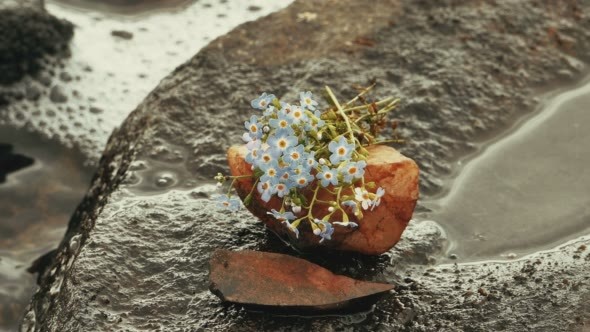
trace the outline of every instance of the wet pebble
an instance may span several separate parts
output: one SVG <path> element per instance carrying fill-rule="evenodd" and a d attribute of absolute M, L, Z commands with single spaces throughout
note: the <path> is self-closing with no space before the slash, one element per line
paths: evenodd
<path fill-rule="evenodd" d="M 114 30 L 110 32 L 112 36 L 127 40 L 129 40 L 133 38 L 133 33 L 123 30 Z"/>

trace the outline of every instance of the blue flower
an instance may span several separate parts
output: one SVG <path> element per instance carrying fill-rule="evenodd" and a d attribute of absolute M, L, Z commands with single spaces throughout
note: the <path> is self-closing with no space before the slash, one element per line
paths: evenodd
<path fill-rule="evenodd" d="M 269 149 L 268 149 L 264 151 L 258 151 L 257 156 L 258 154 L 258 158 L 256 161 L 254 166 L 255 166 L 262 169 L 264 166 L 270 164 L 274 162 L 278 162 L 278 158 L 276 152 Z"/>
<path fill-rule="evenodd" d="M 227 195 L 220 195 L 214 198 L 214 200 L 218 202 L 218 206 L 222 208 L 227 209 L 231 211 L 238 211 L 240 208 L 240 202 L 239 200 L 235 198 L 231 198 Z"/>
<path fill-rule="evenodd" d="M 305 172 L 295 176 L 293 181 L 297 187 L 302 188 L 306 186 L 314 180 L 314 176 L 309 173 L 305 173 Z"/>
<path fill-rule="evenodd" d="M 313 100 L 313 96 L 311 92 L 307 91 L 308 92 L 300 92 L 300 102 L 301 106 L 313 111 L 319 103 L 317 101 Z"/>
<path fill-rule="evenodd" d="M 351 155 L 355 148 L 354 144 L 350 143 L 350 145 L 342 135 L 337 141 L 331 141 L 328 146 L 330 152 L 332 153 L 329 159 L 332 164 L 335 165 L 341 161 L 350 159 Z"/>
<path fill-rule="evenodd" d="M 331 240 L 331 236 L 334 232 L 334 229 L 330 223 L 322 220 L 316 219 L 314 221 L 318 226 L 320 230 L 319 234 L 316 234 L 321 237 L 320 243 L 327 239 L 327 240 Z"/>
<path fill-rule="evenodd" d="M 298 124 L 301 122 L 307 122 L 308 118 L 304 111 L 305 110 L 300 107 L 296 106 L 292 106 L 291 111 L 287 116 L 291 119 L 293 124 Z"/>
<path fill-rule="evenodd" d="M 292 111 L 293 106 L 288 103 L 282 102 L 281 103 L 281 107 L 280 114 L 286 116 L 288 116 Z"/>
<path fill-rule="evenodd" d="M 296 219 L 296 216 L 291 212 L 279 212 L 274 209 L 271 209 L 271 212 L 267 212 L 267 214 L 271 215 L 276 219 L 281 222 L 286 221 L 288 221 Z"/>
<path fill-rule="evenodd" d="M 330 184 L 334 185 L 334 186 L 338 184 L 337 174 L 337 170 L 336 169 L 332 169 L 326 166 L 323 166 L 321 170 L 316 176 L 317 179 L 321 181 L 321 186 L 326 187 L 330 185 Z"/>
<path fill-rule="evenodd" d="M 300 163 L 306 158 L 306 154 L 304 150 L 304 146 L 300 144 L 298 145 L 290 148 L 286 150 L 283 156 L 283 161 L 290 164 L 295 165 L 299 164 Z"/>
<path fill-rule="evenodd" d="M 251 115 L 250 121 L 245 121 L 244 125 L 248 132 L 251 138 L 256 139 L 260 138 L 262 135 L 262 129 L 259 123 L 258 124 L 258 119 L 255 115 Z"/>
<path fill-rule="evenodd" d="M 351 162 L 345 163 L 339 167 L 340 171 L 344 178 L 344 182 L 351 183 L 355 180 L 362 178 L 364 174 L 364 170 L 366 166 L 366 162 L 362 160 L 357 162 Z"/>
<path fill-rule="evenodd" d="M 271 150 L 278 152 L 283 153 L 289 148 L 297 145 L 298 141 L 296 137 L 291 135 L 287 135 L 287 132 L 278 132 L 272 136 L 268 138 L 267 142 Z"/>
<path fill-rule="evenodd" d="M 257 160 L 259 159 L 261 151 L 260 145 L 260 141 L 257 140 L 251 147 L 248 147 L 249 151 L 245 158 L 246 162 L 250 164 L 250 165 L 254 165 L 257 164 Z"/>
<path fill-rule="evenodd" d="M 256 109 L 263 110 L 265 110 L 272 102 L 276 97 L 272 94 L 268 94 L 264 92 L 257 98 L 251 101 L 251 106 Z"/>
<path fill-rule="evenodd" d="M 258 192 L 261 194 L 261 198 L 264 202 L 268 202 L 270 199 L 272 195 L 272 183 L 269 181 L 259 181 L 257 188 Z"/>
<path fill-rule="evenodd" d="M 312 168 L 316 166 L 317 165 L 317 161 L 315 159 L 315 151 L 308 152 L 304 159 L 304 165 L 309 168 Z"/>
<path fill-rule="evenodd" d="M 274 194 L 275 193 L 281 198 L 288 194 L 290 189 L 287 184 L 283 183 L 276 183 L 273 189 Z"/>
<path fill-rule="evenodd" d="M 260 168 L 264 173 L 260 178 L 261 181 L 269 181 L 273 184 L 276 184 L 279 180 L 280 169 L 278 163 L 274 161 L 267 164 L 264 164 L 260 166 Z"/>
<path fill-rule="evenodd" d="M 270 119 L 269 123 L 271 128 L 273 128 L 277 129 L 277 130 L 290 128 L 293 123 L 293 120 L 289 117 L 285 115 L 281 114 L 275 119 Z"/>

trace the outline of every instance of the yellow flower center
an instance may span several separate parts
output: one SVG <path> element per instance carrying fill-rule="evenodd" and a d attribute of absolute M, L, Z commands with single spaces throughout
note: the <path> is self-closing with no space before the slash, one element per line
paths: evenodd
<path fill-rule="evenodd" d="M 339 155 L 343 156 L 344 155 L 346 154 L 346 149 L 344 147 L 340 147 L 337 151 Z"/>
<path fill-rule="evenodd" d="M 286 148 L 287 144 L 288 143 L 284 140 L 280 140 L 278 144 L 279 147 L 282 148 Z"/>
<path fill-rule="evenodd" d="M 350 167 L 348 171 L 349 173 L 350 174 L 355 174 L 357 172 L 357 168 L 355 167 L 351 167 L 351 169 Z"/>

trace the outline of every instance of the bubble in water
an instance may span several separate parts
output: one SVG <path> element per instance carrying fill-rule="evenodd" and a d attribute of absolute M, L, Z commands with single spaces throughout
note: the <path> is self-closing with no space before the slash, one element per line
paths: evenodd
<path fill-rule="evenodd" d="M 175 178 L 173 174 L 169 173 L 161 173 L 156 179 L 156 186 L 161 188 L 168 187 L 174 184 L 175 182 Z"/>

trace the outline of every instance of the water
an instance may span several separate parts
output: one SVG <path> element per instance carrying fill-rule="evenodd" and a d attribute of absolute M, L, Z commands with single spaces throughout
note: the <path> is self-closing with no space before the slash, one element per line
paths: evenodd
<path fill-rule="evenodd" d="M 19 166 L 24 166 L 8 174 L 4 183 L 0 183 L 0 330 L 16 328 L 20 317 L 35 287 L 35 276 L 25 271 L 37 257 L 55 248 L 62 238 L 71 214 L 87 190 L 92 170 L 81 167 L 83 157 L 57 144 L 42 140 L 39 136 L 0 126 L 0 145 L 12 145 L 12 155 L 19 155 L 21 160 L 27 159 L 31 162 Z M 8 159 L 2 158 L 0 162 L 8 163 Z"/>
<path fill-rule="evenodd" d="M 584 125 L 590 121 L 590 82 L 577 88 L 557 95 L 546 104 L 540 112 L 504 137 L 484 147 L 478 155 L 467 163 L 450 185 L 450 189 L 444 197 L 424 202 L 433 212 L 426 215 L 444 225 L 453 243 L 449 251 L 463 260 L 491 259 L 501 257 L 512 258 L 557 245 L 586 233 L 590 230 L 590 151 L 590 133 Z"/>
<path fill-rule="evenodd" d="M 95 165 L 110 134 L 162 79 L 216 37 L 226 33 L 239 24 L 268 14 L 290 4 L 290 0 L 275 1 L 268 3 L 260 1 L 224 1 L 206 2 L 182 0 L 155 1 L 112 0 L 108 1 L 76 0 L 47 0 L 46 9 L 52 14 L 75 24 L 75 35 L 71 43 L 72 55 L 48 77 L 48 87 L 33 78 L 27 77 L 19 84 L 38 89 L 40 96 L 35 100 L 23 100 L 15 102 L 0 111 L 0 125 L 9 123 L 19 131 L 0 126 L 0 143 L 9 143 L 16 153 L 34 159 L 34 164 L 8 175 L 7 182 L 0 184 L 0 331 L 15 329 L 34 288 L 35 280 L 26 270 L 34 259 L 56 247 L 62 237 L 70 216 L 86 191 L 92 170 L 81 165 Z M 138 188 L 150 192 L 166 191 L 176 187 L 194 185 L 183 181 L 184 175 L 173 161 L 164 161 L 168 167 L 164 173 L 154 169 L 160 159 L 154 158 L 153 164 L 146 170 L 137 169 Z M 40 133 L 51 140 L 25 132 L 25 127 Z M 83 153 L 79 154 L 68 148 L 75 147 Z"/>

